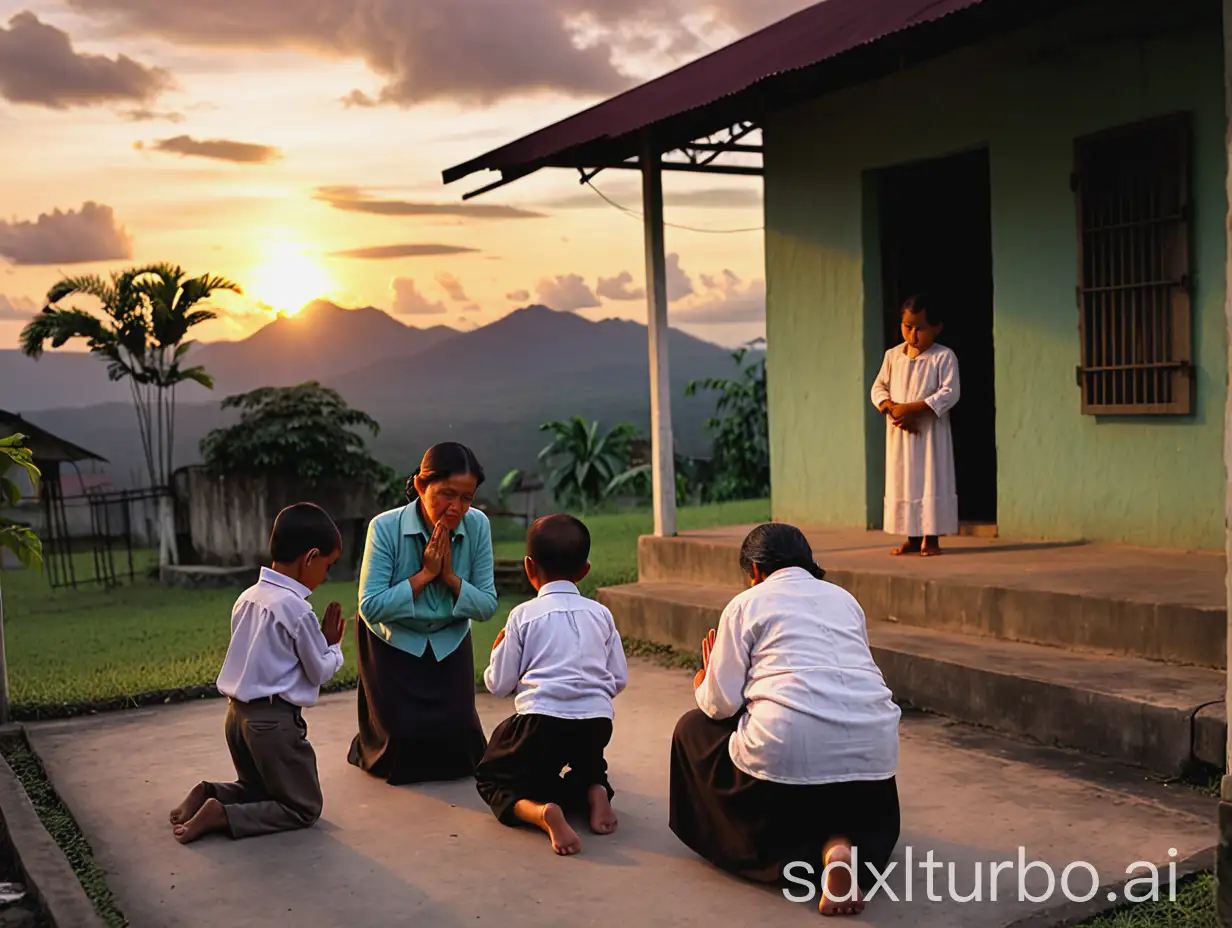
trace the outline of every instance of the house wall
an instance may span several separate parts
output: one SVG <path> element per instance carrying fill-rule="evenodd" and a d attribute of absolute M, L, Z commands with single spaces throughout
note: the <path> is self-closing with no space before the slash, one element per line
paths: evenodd
<path fill-rule="evenodd" d="M 1138 1 L 1073 9 L 1057 20 L 777 115 L 765 123 L 768 374 L 774 518 L 801 523 L 880 527 L 885 425 L 871 405 L 869 391 L 883 352 L 875 178 L 880 168 L 986 146 L 990 157 L 995 319 L 999 527 L 1003 537 L 1066 540 L 1082 538 L 1161 546 L 1223 549 L 1223 421 L 1227 371 L 1224 322 L 1225 188 L 1223 60 L 1219 4 L 1205 0 L 1179 0 L 1167 8 Z M 1075 136 L 1185 109 L 1194 116 L 1193 357 L 1196 368 L 1196 409 L 1187 417 L 1094 418 L 1080 413 L 1075 202 L 1070 186 Z"/>

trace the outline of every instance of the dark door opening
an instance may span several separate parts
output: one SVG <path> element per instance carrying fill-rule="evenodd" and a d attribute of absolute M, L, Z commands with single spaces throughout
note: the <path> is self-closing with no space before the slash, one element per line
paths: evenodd
<path fill-rule="evenodd" d="M 900 308 L 907 297 L 922 292 L 945 309 L 945 328 L 938 341 L 955 351 L 959 362 L 961 399 L 951 412 L 960 522 L 995 526 L 997 515 L 993 310 L 989 161 L 986 149 L 885 170 L 879 189 L 886 349 L 901 343 Z"/>

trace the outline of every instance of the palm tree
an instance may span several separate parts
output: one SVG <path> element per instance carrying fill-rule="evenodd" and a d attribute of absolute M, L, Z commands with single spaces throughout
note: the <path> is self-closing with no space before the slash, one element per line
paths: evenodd
<path fill-rule="evenodd" d="M 539 454 L 538 459 L 552 468 L 548 478 L 548 484 L 556 501 L 565 506 L 578 506 L 584 510 L 602 501 L 608 494 L 609 488 L 620 476 L 628 471 L 633 443 L 639 437 L 636 428 L 628 423 L 618 424 L 605 434 L 600 436 L 598 422 L 587 423 L 582 417 L 576 416 L 567 421 L 554 421 L 543 424 L 540 430 L 552 433 L 554 439 Z"/>
<path fill-rule="evenodd" d="M 48 291 L 46 308 L 27 325 L 21 335 L 22 351 L 36 360 L 43 354 L 48 341 L 56 349 L 74 339 L 85 339 L 91 352 L 104 360 L 111 380 L 129 380 L 138 419 L 139 430 L 151 485 L 160 490 L 160 565 L 175 561 L 174 530 L 168 487 L 174 464 L 175 391 L 179 384 L 190 380 L 212 390 L 214 382 L 202 366 L 182 366 L 193 343 L 183 341 L 192 327 L 217 317 L 213 311 L 199 307 L 214 291 L 242 292 L 237 284 L 220 277 L 202 276 L 188 279 L 180 267 L 164 263 L 114 272 L 108 281 L 96 275 L 64 278 Z M 77 308 L 61 308 L 57 305 L 72 295 L 89 295 L 101 303 L 102 317 Z"/>

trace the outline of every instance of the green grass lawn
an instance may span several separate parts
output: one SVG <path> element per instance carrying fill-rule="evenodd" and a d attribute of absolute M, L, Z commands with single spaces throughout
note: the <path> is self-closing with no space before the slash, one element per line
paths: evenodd
<path fill-rule="evenodd" d="M 226 651 L 234 590 L 187 590 L 164 587 L 144 577 L 110 592 L 94 589 L 50 591 L 45 576 L 27 571 L 0 572 L 0 589 L 4 596 L 6 653 L 14 714 L 26 718 L 60 715 L 147 694 L 213 683 Z M 652 531 L 652 517 L 646 511 L 586 517 L 593 538 L 592 571 L 584 589 L 635 580 L 637 536 Z M 681 510 L 679 522 L 682 529 L 760 521 L 768 518 L 768 503 L 752 502 Z M 494 620 L 474 625 L 477 683 L 486 665 L 491 644 L 517 599 L 503 599 Z M 358 602 L 355 582 L 329 582 L 311 597 L 319 615 L 330 600 L 339 600 L 347 614 L 354 614 Z M 353 628 L 349 628 L 344 644 L 346 663 L 330 688 L 352 686 L 356 677 Z M 496 557 L 523 557 L 525 545 L 519 541 L 497 540 Z"/>
<path fill-rule="evenodd" d="M 634 582 L 637 578 L 637 538 L 653 531 L 653 515 L 646 510 L 622 513 L 594 515 L 583 517 L 591 534 L 592 544 L 591 560 L 592 572 L 580 586 L 589 596 L 596 588 Z M 683 508 L 678 512 L 678 527 L 681 531 L 732 525 L 750 524 L 769 520 L 769 501 L 742 501 L 710 506 Z M 524 541 L 503 541 L 498 539 L 495 544 L 496 558 L 521 558 L 526 554 Z"/>
<path fill-rule="evenodd" d="M 1208 872 L 1178 887 L 1175 902 L 1165 899 L 1158 902 L 1141 903 L 1084 923 L 1078 928 L 1218 928 L 1216 914 L 1214 876 Z"/>

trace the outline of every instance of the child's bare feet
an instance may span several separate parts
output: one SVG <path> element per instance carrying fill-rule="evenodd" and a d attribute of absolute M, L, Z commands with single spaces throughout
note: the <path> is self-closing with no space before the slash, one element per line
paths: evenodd
<path fill-rule="evenodd" d="M 173 832 L 176 840 L 183 844 L 187 844 L 211 832 L 222 831 L 227 828 L 228 823 L 224 807 L 218 800 L 211 798 L 205 800 L 198 811 L 186 823 L 174 825 Z"/>
<path fill-rule="evenodd" d="M 551 839 L 555 853 L 562 856 L 567 856 L 578 853 L 581 849 L 581 840 L 569 824 L 561 807 L 554 803 L 550 803 L 543 806 L 540 821 L 540 827 L 547 832 Z"/>
<path fill-rule="evenodd" d="M 823 916 L 859 915 L 865 908 L 865 903 L 861 896 L 858 886 L 853 888 L 853 878 L 851 845 L 844 840 L 839 840 L 828 845 L 823 858 L 823 862 L 826 868 L 825 883 L 819 910 Z"/>
<path fill-rule="evenodd" d="M 923 546 L 919 552 L 920 556 L 925 557 L 933 557 L 942 555 L 942 550 L 939 544 L 935 543 Z"/>
<path fill-rule="evenodd" d="M 606 787 L 600 784 L 590 786 L 588 793 L 588 799 L 590 815 L 590 827 L 593 832 L 600 835 L 607 835 L 613 833 L 616 829 L 618 820 L 609 800 Z"/>
<path fill-rule="evenodd" d="M 170 812 L 170 822 L 172 826 L 186 824 L 201 808 L 207 798 L 204 785 L 199 782 L 188 794 L 181 804 Z"/>
<path fill-rule="evenodd" d="M 921 553 L 921 547 L 919 543 L 907 542 L 891 551 L 891 556 L 896 556 L 917 555 Z"/>

